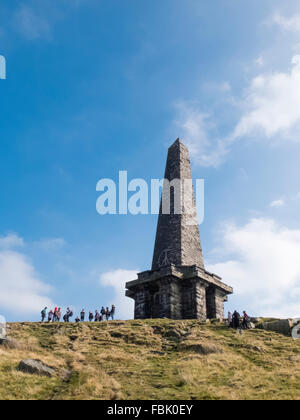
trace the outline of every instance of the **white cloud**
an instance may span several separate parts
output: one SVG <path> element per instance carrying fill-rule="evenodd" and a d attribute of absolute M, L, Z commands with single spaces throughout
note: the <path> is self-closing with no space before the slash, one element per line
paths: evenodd
<path fill-rule="evenodd" d="M 190 153 L 196 163 L 202 166 L 218 166 L 227 152 L 226 142 L 223 140 L 211 140 L 216 137 L 216 133 L 215 126 L 210 115 L 202 112 L 200 108 L 194 103 L 188 103 L 184 101 L 181 101 L 176 104 L 177 115 L 173 123 L 175 131 L 174 135 L 181 138 L 189 148 Z"/>
<path fill-rule="evenodd" d="M 279 134 L 291 135 L 291 132 L 300 122 L 300 55 L 295 55 L 292 59 L 292 65 L 289 71 L 285 72 L 275 72 L 267 74 L 261 74 L 254 78 L 250 84 L 243 99 L 243 103 L 245 110 L 233 133 L 232 138 L 234 139 L 252 134 L 257 131 L 261 132 L 266 138 L 271 138 Z M 283 135 L 282 139 L 287 138 Z"/>
<path fill-rule="evenodd" d="M 281 14 L 277 12 L 267 22 L 267 24 L 270 24 L 277 25 L 286 31 L 300 32 L 300 14 L 296 14 L 289 17 L 282 16 Z"/>
<path fill-rule="evenodd" d="M 53 305 L 50 298 L 46 295 L 50 292 L 50 287 L 42 282 L 38 277 L 33 266 L 23 254 L 8 250 L 0 252 L 0 307 L 16 314 L 21 315 L 40 313 L 40 311 L 45 305 L 49 307 Z"/>
<path fill-rule="evenodd" d="M 5 249 L 17 247 L 25 245 L 23 239 L 18 236 L 17 234 L 11 233 L 4 237 L 0 237 L 0 249 Z"/>
<path fill-rule="evenodd" d="M 177 115 L 173 123 L 175 135 L 181 137 L 189 148 L 193 161 L 201 166 L 211 166 L 216 167 L 221 164 L 234 143 L 246 137 L 256 137 L 258 133 L 260 138 L 264 138 L 269 144 L 291 141 L 299 141 L 300 133 L 300 55 L 293 55 L 291 62 L 291 67 L 285 72 L 272 72 L 259 74 L 251 80 L 239 101 L 231 97 L 228 106 L 234 106 L 235 110 L 242 110 L 239 119 L 229 134 L 221 137 L 219 136 L 216 124 L 212 115 L 202 110 L 198 104 L 184 101 L 178 102 L 176 107 Z M 258 64 L 264 63 L 259 59 Z M 226 96 L 226 90 L 222 93 Z"/>
<path fill-rule="evenodd" d="M 236 302 L 244 306 L 239 309 L 248 309 L 253 315 L 284 317 L 300 317 L 300 305 L 298 293 L 300 285 L 300 230 L 287 228 L 280 226 L 270 219 L 253 219 L 243 226 L 232 224 L 228 225 L 221 235 L 222 251 L 225 262 L 211 264 L 208 269 L 222 276 L 224 281 L 234 287 L 235 295 L 229 298 L 229 304 Z"/>
<path fill-rule="evenodd" d="M 285 205 L 285 201 L 282 199 L 277 199 L 279 200 L 275 200 L 270 203 L 270 207 L 281 207 Z"/>
<path fill-rule="evenodd" d="M 18 246 L 23 246 L 25 241 L 16 234 L 11 234 L 0 238 L 0 309 L 12 312 L 20 316 L 29 314 L 39 313 L 44 306 L 53 306 L 51 300 L 47 295 L 51 290 L 50 286 L 41 281 L 34 267 L 25 255 L 12 249 Z"/>
<path fill-rule="evenodd" d="M 100 279 L 100 286 L 112 287 L 114 290 L 114 296 L 110 303 L 116 305 L 116 317 L 123 319 L 129 319 L 133 318 L 134 314 L 134 302 L 132 299 L 125 296 L 125 283 L 129 281 L 137 279 L 137 274 L 140 270 L 133 270 L 118 269 L 101 274 Z"/>

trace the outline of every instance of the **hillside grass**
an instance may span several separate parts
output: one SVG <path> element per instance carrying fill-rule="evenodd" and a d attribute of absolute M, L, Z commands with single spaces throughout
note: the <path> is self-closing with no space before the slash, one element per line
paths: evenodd
<path fill-rule="evenodd" d="M 91 399 L 150 399 L 154 400 L 195 399 L 300 399 L 300 341 L 271 332 L 257 329 L 246 331 L 241 335 L 219 323 L 207 324 L 192 320 L 174 321 L 162 319 L 158 320 L 113 321 L 100 323 L 62 324 L 17 323 L 9 325 L 9 336 L 16 340 L 16 347 L 11 349 L 0 346 L 0 399 L 63 399 L 68 400 Z M 58 369 L 69 369 L 72 373 L 70 382 L 64 382 L 58 374 L 52 378 L 20 373 L 17 369 L 20 360 L 29 358 L 39 359 L 43 362 Z"/>

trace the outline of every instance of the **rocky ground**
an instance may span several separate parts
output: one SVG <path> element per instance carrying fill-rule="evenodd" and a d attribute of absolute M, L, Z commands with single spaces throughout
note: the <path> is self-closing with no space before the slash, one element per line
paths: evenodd
<path fill-rule="evenodd" d="M 21 323 L 9 324 L 8 332 L 10 340 L 0 343 L 0 399 L 170 399 L 300 399 L 300 341 L 274 332 L 257 329 L 246 331 L 241 335 L 220 323 L 205 324 L 198 321 L 145 320 L 143 321 L 115 321 L 102 323 L 64 324 L 41 324 Z M 31 366 L 32 360 L 37 361 Z"/>

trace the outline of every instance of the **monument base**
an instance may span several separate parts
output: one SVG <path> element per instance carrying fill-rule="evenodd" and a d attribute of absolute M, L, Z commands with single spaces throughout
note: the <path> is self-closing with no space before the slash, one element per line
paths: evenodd
<path fill-rule="evenodd" d="M 180 266 L 170 265 L 153 271 L 146 271 L 138 274 L 138 279 L 127 283 L 126 286 L 126 296 L 135 299 L 135 319 L 159 318 L 182 319 L 198 319 L 203 320 L 215 318 L 224 319 L 224 302 L 227 301 L 227 295 L 232 294 L 234 290 L 222 282 L 220 277 L 214 274 L 208 272 L 203 268 L 196 266 Z"/>

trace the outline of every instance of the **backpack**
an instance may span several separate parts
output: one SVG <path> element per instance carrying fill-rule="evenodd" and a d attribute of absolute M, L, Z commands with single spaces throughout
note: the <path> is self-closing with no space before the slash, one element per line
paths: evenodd
<path fill-rule="evenodd" d="M 71 311 L 70 310 L 69 317 L 72 317 L 73 316 L 73 312 Z"/>

